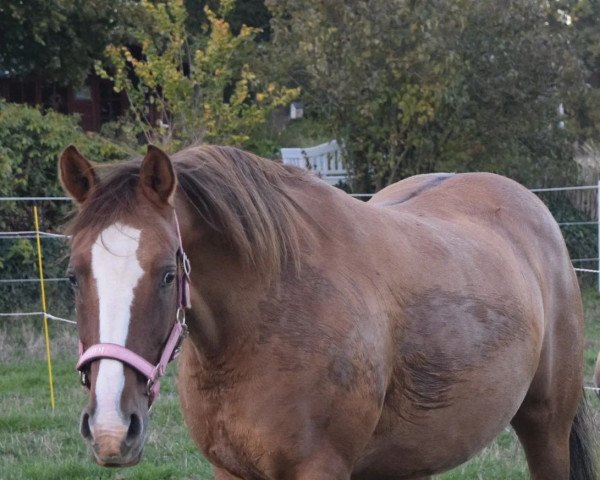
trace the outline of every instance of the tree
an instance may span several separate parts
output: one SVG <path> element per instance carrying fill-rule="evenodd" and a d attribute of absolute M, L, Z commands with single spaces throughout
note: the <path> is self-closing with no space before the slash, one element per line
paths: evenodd
<path fill-rule="evenodd" d="M 145 19 L 132 33 L 141 49 L 139 54 L 126 45 L 110 45 L 106 50 L 109 66 L 97 65 L 97 70 L 101 75 L 114 81 L 116 91 L 126 91 L 137 123 L 149 141 L 174 149 L 184 144 L 203 141 L 242 145 L 249 139 L 248 132 L 265 121 L 269 113 L 276 107 L 290 102 L 298 93 L 297 89 L 282 88 L 257 76 L 250 63 L 257 54 L 254 39 L 258 29 L 242 26 L 236 36 L 224 19 L 234 6 L 232 0 L 221 0 L 218 12 L 205 7 L 206 23 L 203 27 L 203 36 L 191 39 L 186 32 L 186 12 L 182 0 L 165 3 L 154 3 L 142 0 L 140 4 L 145 11 Z"/>
<path fill-rule="evenodd" d="M 564 12 L 568 12 L 569 18 L 572 23 L 573 37 L 573 43 L 585 69 L 586 79 L 585 89 L 578 98 L 574 99 L 573 110 L 578 129 L 577 131 L 580 142 L 588 140 L 600 141 L 600 0 L 571 0 L 564 5 Z"/>
<path fill-rule="evenodd" d="M 561 105 L 568 107 L 574 95 L 583 88 L 583 78 L 580 66 L 574 51 L 570 46 L 570 30 L 565 22 L 556 20 L 557 11 L 544 2 L 529 0 L 513 0 L 500 7 L 494 2 L 474 0 L 464 14 L 465 27 L 456 38 L 455 50 L 461 65 L 460 80 L 447 94 L 438 125 L 442 140 L 435 143 L 436 168 L 455 171 L 487 170 L 504 174 L 532 187 L 567 183 L 574 180 L 577 172 L 573 156 L 574 139 L 569 125 L 574 119 L 561 114 Z"/>
<path fill-rule="evenodd" d="M 0 68 L 17 77 L 33 76 L 65 84 L 81 84 L 89 73 L 95 60 L 101 57 L 103 51 L 107 44 L 124 34 L 128 27 L 128 21 L 135 17 L 136 3 L 117 0 L 37 0 L 20 1 L 0 0 Z"/>
<path fill-rule="evenodd" d="M 413 8 L 412 3 L 404 0 L 347 2 L 340 0 L 321 2 L 315 0 L 300 4 L 292 1 L 267 1 L 273 15 L 272 25 L 275 44 L 279 47 L 277 58 L 289 58 L 303 67 L 296 75 L 307 79 L 303 86 L 325 115 L 332 119 L 334 133 L 343 139 L 350 168 L 361 190 L 367 188 L 373 179 L 377 189 L 407 174 L 407 155 L 421 141 L 416 134 L 433 118 L 448 84 L 452 82 L 455 74 L 452 58 L 441 54 L 443 50 L 435 45 L 439 37 L 431 34 L 443 25 L 442 18 L 445 14 L 433 5 Z M 412 173 L 417 173 L 421 169 L 415 164 Z M 429 67 L 433 63 L 437 64 L 435 70 Z M 293 64 L 285 67 L 294 68 Z"/>
<path fill-rule="evenodd" d="M 256 39 L 262 41 L 268 41 L 270 37 L 270 14 L 265 5 L 264 0 L 238 0 L 234 4 L 224 19 L 229 23 L 234 34 L 238 34 L 244 25 L 259 29 L 257 32 Z M 195 36 L 202 33 L 202 26 L 206 24 L 207 19 L 204 7 L 208 6 L 210 10 L 215 11 L 219 10 L 219 0 L 184 0 L 185 8 L 188 14 L 186 22 L 186 28 L 190 35 Z"/>
<path fill-rule="evenodd" d="M 95 134 L 82 132 L 76 117 L 62 115 L 53 111 L 44 112 L 28 106 L 6 103 L 0 100 L 0 195 L 13 197 L 36 196 L 64 196 L 58 179 L 57 160 L 60 153 L 68 144 L 76 144 L 86 157 L 98 161 L 123 159 L 135 154 Z M 0 278 L 20 278 L 33 276 L 37 264 L 34 240 L 25 238 L 13 239 L 5 238 L 0 244 Z M 0 205 L 0 231 L 7 232 L 29 231 L 33 229 L 32 205 L 28 202 L 2 201 Z M 0 312 L 30 311 L 30 306 L 39 303 L 39 290 L 18 284 L 3 284 L 0 293 Z M 68 249 L 65 241 L 42 237 L 45 275 L 50 278 L 64 276 L 65 266 L 64 259 Z M 39 202 L 41 231 L 55 231 L 65 222 L 74 206 L 69 202 Z M 69 289 L 53 282 L 47 286 L 49 305 L 54 314 L 67 314 L 67 306 L 71 305 Z"/>
<path fill-rule="evenodd" d="M 482 169 L 510 175 L 527 184 L 547 183 L 556 175 L 570 171 L 572 153 L 567 129 L 561 129 L 558 109 L 568 83 L 577 82 L 576 67 L 569 60 L 571 52 L 559 26 L 547 26 L 552 6 L 541 0 L 512 0 L 501 5 L 491 0 L 472 0 L 420 2 L 397 0 L 303 2 L 267 0 L 273 16 L 272 25 L 277 58 L 292 59 L 284 67 L 297 78 L 326 118 L 330 118 L 334 133 L 344 141 L 349 168 L 355 176 L 357 189 L 380 188 L 404 176 L 443 169 L 458 170 Z"/>

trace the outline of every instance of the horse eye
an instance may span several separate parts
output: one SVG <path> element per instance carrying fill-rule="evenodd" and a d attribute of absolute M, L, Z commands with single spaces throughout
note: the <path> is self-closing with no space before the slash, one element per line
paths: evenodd
<path fill-rule="evenodd" d="M 175 279 L 175 273 L 173 272 L 167 272 L 163 278 L 163 280 L 162 282 L 164 286 L 172 284 Z"/>
<path fill-rule="evenodd" d="M 68 273 L 68 275 L 67 276 L 70 283 L 71 287 L 75 288 L 78 287 L 78 281 L 76 275 L 73 273 Z"/>

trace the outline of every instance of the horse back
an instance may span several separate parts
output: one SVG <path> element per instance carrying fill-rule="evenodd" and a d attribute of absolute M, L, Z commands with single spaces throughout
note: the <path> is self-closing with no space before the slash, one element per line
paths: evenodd
<path fill-rule="evenodd" d="M 465 174 L 431 174 L 414 176 L 390 186 L 373 196 L 368 204 L 396 214 L 401 221 L 418 218 L 418 223 L 426 228 L 422 236 L 431 235 L 443 244 L 444 239 L 437 238 L 436 231 L 445 230 L 449 236 L 456 232 L 456 239 L 467 244 L 471 241 L 487 243 L 483 248 L 509 248 L 505 255 L 517 255 L 522 261 L 522 268 L 532 268 L 540 281 L 553 270 L 564 276 L 565 270 L 570 284 L 576 280 L 560 229 L 550 212 L 539 198 L 521 185 L 505 177 L 487 173 L 469 173 Z M 420 235 L 413 229 L 406 234 Z M 460 250 L 462 245 L 456 245 L 456 250 Z"/>
<path fill-rule="evenodd" d="M 581 317 L 581 302 L 578 282 L 560 228 L 547 208 L 537 196 L 516 182 L 502 176 L 486 173 L 434 174 L 415 176 L 384 189 L 373 197 L 369 203 L 398 221 L 398 235 L 408 240 L 413 262 L 409 259 L 406 266 L 415 282 L 414 291 L 419 291 L 418 279 L 437 285 L 441 294 L 451 291 L 472 291 L 481 298 L 503 298 L 514 305 L 521 304 L 524 316 L 544 329 L 566 312 L 573 312 L 574 317 Z"/>

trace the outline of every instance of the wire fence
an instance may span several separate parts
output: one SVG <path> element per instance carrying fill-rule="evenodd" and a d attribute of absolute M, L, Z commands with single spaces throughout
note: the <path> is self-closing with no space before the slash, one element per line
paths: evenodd
<path fill-rule="evenodd" d="M 596 219 L 598 214 L 598 185 L 544 188 L 529 189 L 539 195 L 544 195 L 560 193 L 575 194 L 587 193 L 587 204 L 593 205 L 592 213 Z M 0 232 L 0 241 L 35 240 L 37 235 L 44 240 L 52 240 L 65 241 L 65 253 L 68 248 L 66 244 L 67 235 L 49 231 L 21 230 Z M 596 268 L 588 268 L 593 265 L 598 267 L 600 260 L 600 255 L 572 258 L 575 271 L 582 273 L 600 275 L 600 270 Z M 70 197 L 56 197 L 31 196 L 27 197 L 0 197 L 0 205 L 4 202 L 27 202 L 36 205 L 42 202 L 71 202 Z M 581 219 L 563 219 L 557 218 L 557 222 L 563 231 L 575 227 L 594 227 L 594 235 L 597 235 L 598 220 Z M 0 278 L 0 285 L 26 285 L 39 286 L 42 280 L 38 278 L 25 276 L 20 278 Z M 29 312 L 0 312 L 0 318 L 15 317 L 32 317 L 44 315 L 39 310 Z M 68 278 L 60 276 L 43 278 L 44 283 L 68 283 Z M 70 324 L 76 323 L 62 316 L 45 313 L 48 319 Z M 362 193 L 355 193 L 350 196 L 363 200 L 369 199 L 374 194 Z M 584 205 L 584 209 L 590 210 L 589 206 Z"/>
<path fill-rule="evenodd" d="M 60 202 L 66 203 L 72 200 L 67 197 L 54 197 L 32 196 L 28 197 L 0 197 L 0 207 L 4 224 L 25 226 L 29 221 L 35 229 L 9 229 L 9 231 L 0 231 L 0 267 L 6 267 L 13 259 L 9 269 L 14 275 L 0 275 L 0 302 L 5 308 L 0 308 L 0 318 L 43 318 L 45 329 L 48 321 L 70 325 L 76 325 L 75 321 L 68 318 L 72 314 L 65 308 L 57 308 L 58 304 L 65 305 L 69 294 L 66 288 L 57 286 L 66 285 L 68 279 L 59 273 L 64 271 L 64 261 L 68 255 L 68 236 L 61 233 L 41 229 L 38 216 L 39 211 L 38 206 L 42 204 L 46 206 Z M 61 312 L 51 312 L 46 309 L 45 287 L 50 286 L 48 301 L 57 295 L 56 287 L 62 290 L 60 303 L 51 301 L 50 306 Z M 23 270 L 27 270 L 25 259 L 28 258 L 31 265 L 31 275 L 15 275 L 15 265 L 21 264 Z M 48 264 L 56 274 L 48 276 L 43 276 L 44 264 Z M 30 309 L 37 297 L 37 305 L 43 306 L 41 310 Z M 14 259 L 15 255 L 24 253 L 22 261 L 17 263 Z M 35 220 L 31 222 L 31 212 Z M 9 311 L 4 310 L 8 304 Z M 10 247 L 17 246 L 22 250 Z M 55 255 L 47 255 L 51 251 Z"/>
<path fill-rule="evenodd" d="M 600 222 L 598 218 L 600 194 L 598 185 L 555 188 L 530 189 L 537 194 L 551 210 L 563 232 L 567 244 L 578 241 L 582 248 L 576 248 L 576 254 L 572 261 L 575 271 L 586 275 L 593 274 L 598 276 L 600 285 L 600 258 L 598 246 L 600 242 Z M 42 310 L 7 312 L 0 312 L 0 318 L 42 318 L 44 322 L 52 408 L 54 408 L 53 381 L 52 377 L 48 325 L 48 320 L 61 324 L 75 326 L 77 321 L 49 312 L 46 303 L 45 285 L 64 285 L 69 279 L 58 275 L 44 277 L 43 268 L 42 242 L 63 242 L 63 259 L 67 258 L 69 236 L 50 231 L 42 231 L 39 226 L 37 205 L 41 203 L 54 202 L 71 202 L 69 197 L 4 197 L 0 198 L 0 207 L 8 202 L 27 202 L 32 204 L 35 216 L 35 230 L 20 230 L 0 232 L 0 245 L 5 242 L 29 241 L 36 240 L 39 278 L 26 276 L 13 278 L 0 278 L 0 287 L 23 288 L 30 286 L 40 290 Z M 359 193 L 350 195 L 361 200 L 368 200 L 373 194 Z M 556 195 L 566 196 L 568 208 L 561 206 L 561 201 L 557 201 Z M 585 386 L 588 391 L 599 391 L 596 387 Z M 35 266 L 31 271 L 35 273 Z"/>

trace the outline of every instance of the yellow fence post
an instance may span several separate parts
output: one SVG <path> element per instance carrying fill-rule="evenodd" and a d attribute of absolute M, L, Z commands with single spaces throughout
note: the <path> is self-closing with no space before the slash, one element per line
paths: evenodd
<path fill-rule="evenodd" d="M 38 260 L 41 294 L 41 298 L 43 317 L 45 341 L 46 349 L 48 370 L 50 394 L 51 406 L 54 411 L 55 403 L 51 355 L 49 333 L 46 303 L 45 288 L 43 270 L 42 250 L 41 247 L 39 223 L 38 211 L 37 206 L 33 206 L 34 214 Z"/>

